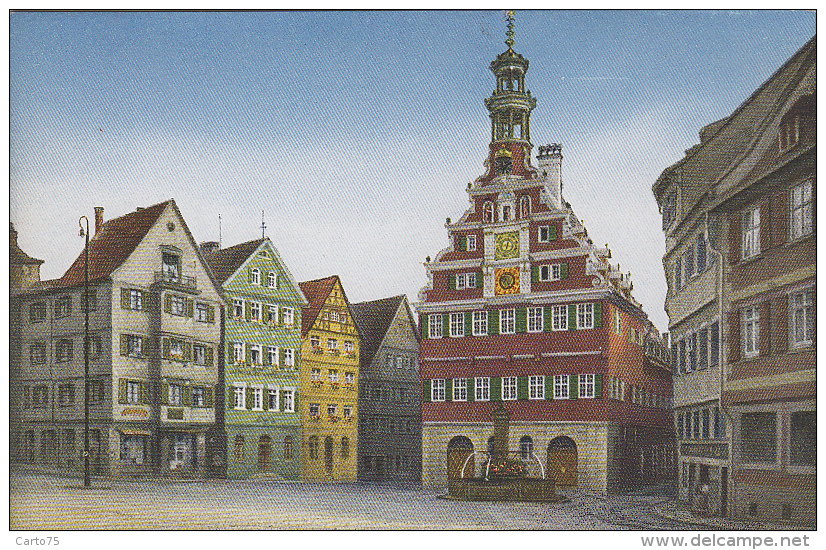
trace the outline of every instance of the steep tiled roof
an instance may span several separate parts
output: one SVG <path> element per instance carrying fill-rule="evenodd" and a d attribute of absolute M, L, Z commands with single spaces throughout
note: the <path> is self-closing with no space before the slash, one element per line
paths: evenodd
<path fill-rule="evenodd" d="M 89 242 L 89 280 L 92 281 L 108 277 L 125 262 L 140 243 L 168 205 L 175 203 L 171 199 L 162 203 L 138 210 L 117 218 L 105 222 L 102 227 Z M 82 250 L 79 256 L 58 282 L 58 286 L 71 286 L 82 283 L 84 279 L 84 254 Z"/>
<path fill-rule="evenodd" d="M 351 311 L 355 321 L 361 332 L 360 356 L 362 368 L 366 368 L 371 363 L 393 320 L 398 309 L 406 296 L 401 295 L 388 298 L 351 305 Z"/>
<path fill-rule="evenodd" d="M 299 287 L 309 303 L 302 313 L 302 339 L 306 335 L 315 322 L 317 317 L 327 298 L 330 294 L 335 284 L 340 278 L 336 275 L 328 277 L 299 283 Z"/>
<path fill-rule="evenodd" d="M 266 240 L 261 238 L 236 245 L 216 252 L 203 255 L 205 260 L 211 269 L 218 285 L 222 285 L 258 248 Z"/>

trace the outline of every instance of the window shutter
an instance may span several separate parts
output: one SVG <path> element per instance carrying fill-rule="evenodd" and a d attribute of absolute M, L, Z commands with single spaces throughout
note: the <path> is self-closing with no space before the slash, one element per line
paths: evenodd
<path fill-rule="evenodd" d="M 186 316 L 192 318 L 194 315 L 194 301 L 190 299 L 186 299 Z"/>
<path fill-rule="evenodd" d="M 124 356 L 128 355 L 128 335 L 124 334 L 120 334 L 120 353 L 123 357 Z"/>
<path fill-rule="evenodd" d="M 772 245 L 772 221 L 771 202 L 767 200 L 760 203 L 759 209 L 760 213 L 760 242 L 761 252 L 770 249 Z"/>
<path fill-rule="evenodd" d="M 118 380 L 118 404 L 127 404 L 127 380 L 122 378 Z"/>
<path fill-rule="evenodd" d="M 517 333 L 523 333 L 527 331 L 527 308 L 516 308 L 515 318 L 515 329 Z"/>
<path fill-rule="evenodd" d="M 460 236 L 459 239 L 459 250 L 462 251 L 467 251 L 467 237 L 465 236 Z"/>
<path fill-rule="evenodd" d="M 576 330 L 577 322 L 577 308 L 576 304 L 568 304 L 568 330 Z"/>
<path fill-rule="evenodd" d="M 490 377 L 490 401 L 501 401 L 501 389 L 502 385 L 500 377 Z"/>
<path fill-rule="evenodd" d="M 428 338 L 429 333 L 428 326 L 428 314 L 420 314 L 419 318 L 421 331 L 421 338 Z"/>
<path fill-rule="evenodd" d="M 205 353 L 206 365 L 210 367 L 214 366 L 214 351 L 212 347 L 210 346 L 209 345 L 206 349 Z"/>
<path fill-rule="evenodd" d="M 741 346 L 740 329 L 740 310 L 736 310 L 729 313 L 729 343 L 730 347 L 729 354 L 729 363 L 737 363 L 740 359 Z"/>
<path fill-rule="evenodd" d="M 527 400 L 529 396 L 528 385 L 528 376 L 519 376 L 517 379 L 517 400 Z"/>
<path fill-rule="evenodd" d="M 130 290 L 126 288 L 121 288 L 121 309 L 130 309 Z"/>
<path fill-rule="evenodd" d="M 771 355 L 771 334 L 772 330 L 771 307 L 771 302 L 767 300 L 759 304 L 759 356 L 767 356 Z"/>
<path fill-rule="evenodd" d="M 192 359 L 192 343 L 188 342 L 183 342 L 184 361 L 191 361 Z"/>
<path fill-rule="evenodd" d="M 543 332 L 552 332 L 553 315 L 553 305 L 545 305 L 543 313 Z"/>
<path fill-rule="evenodd" d="M 446 378 L 445 381 L 445 401 L 452 401 L 453 393 L 453 388 L 452 379 L 450 378 Z"/>
<path fill-rule="evenodd" d="M 456 288 L 456 275 L 452 273 L 448 273 L 447 276 L 448 282 L 447 282 L 449 291 L 450 290 L 455 290 Z"/>
<path fill-rule="evenodd" d="M 698 236 L 697 241 L 697 272 L 702 273 L 706 268 L 706 245 L 705 234 L 701 232 Z"/>
<path fill-rule="evenodd" d="M 446 313 L 442 314 L 442 318 L 443 328 L 442 337 L 446 338 L 450 336 L 450 313 Z"/>
<path fill-rule="evenodd" d="M 248 387 L 245 390 L 245 404 L 247 409 L 252 409 L 254 396 L 254 392 L 252 388 Z"/>
<path fill-rule="evenodd" d="M 773 326 L 773 336 L 772 349 L 779 354 L 784 352 L 788 349 L 789 339 L 788 295 L 784 295 L 775 299 L 775 316 Z"/>
<path fill-rule="evenodd" d="M 245 363 L 248 365 L 252 364 L 251 363 L 251 351 L 250 346 L 251 345 L 247 344 L 244 346 L 245 354 Z"/>
<path fill-rule="evenodd" d="M 298 391 L 294 391 L 293 396 L 293 408 L 295 412 L 299 411 L 299 395 Z"/>
<path fill-rule="evenodd" d="M 181 394 L 182 394 L 181 399 L 182 405 L 187 406 L 192 406 L 192 394 L 191 387 L 183 384 Z"/>
<path fill-rule="evenodd" d="M 499 310 L 493 309 L 488 311 L 488 335 L 499 335 Z"/>
<path fill-rule="evenodd" d="M 248 270 L 248 282 L 251 283 L 253 282 L 252 271 L 252 270 L 250 267 Z"/>
<path fill-rule="evenodd" d="M 531 280 L 532 284 L 539 282 L 539 266 L 535 265 L 534 264 L 531 268 Z"/>
<path fill-rule="evenodd" d="M 269 410 L 269 390 L 265 387 L 262 391 L 262 407 L 265 411 Z M 282 404 L 282 410 L 283 408 L 283 402 Z"/>
<path fill-rule="evenodd" d="M 470 376 L 467 380 L 467 401 L 471 402 L 475 401 L 475 378 Z"/>
<path fill-rule="evenodd" d="M 789 211 L 790 207 L 789 202 L 789 191 L 785 190 L 777 194 L 774 198 L 774 203 L 772 207 L 772 224 L 773 240 L 775 245 L 782 245 L 789 237 Z"/>
<path fill-rule="evenodd" d="M 483 288 L 484 286 L 483 272 L 484 271 L 480 270 L 476 272 L 476 284 L 475 288 Z"/>
<path fill-rule="evenodd" d="M 740 212 L 729 213 L 729 263 L 734 264 L 740 261 L 741 253 L 741 240 L 742 242 L 741 226 L 742 220 Z"/>
<path fill-rule="evenodd" d="M 249 301 L 244 300 L 243 304 L 244 310 L 244 317 L 247 322 L 251 319 L 251 309 Z"/>
<path fill-rule="evenodd" d="M 163 352 L 163 357 L 166 358 L 170 358 L 170 342 L 169 338 L 163 338 L 162 340 Z"/>
<path fill-rule="evenodd" d="M 593 306 L 594 316 L 594 328 L 602 328 L 602 308 L 600 302 L 596 302 Z"/>
<path fill-rule="evenodd" d="M 560 279 L 567 279 L 569 276 L 569 264 L 566 262 L 560 264 Z"/>
<path fill-rule="evenodd" d="M 554 377 L 549 375 L 550 376 L 545 376 L 545 399 L 549 400 L 553 400 L 554 390 Z"/>
<path fill-rule="evenodd" d="M 164 295 L 164 311 L 167 313 L 171 314 L 172 312 L 172 296 L 168 293 Z"/>
<path fill-rule="evenodd" d="M 225 409 L 234 409 L 234 403 L 235 397 L 234 392 L 235 388 L 231 385 L 227 385 L 225 391 Z"/>
<path fill-rule="evenodd" d="M 579 376 L 574 374 L 575 375 L 569 375 L 569 399 L 578 399 L 579 395 L 578 388 L 578 382 Z"/>
<path fill-rule="evenodd" d="M 161 393 L 162 391 L 161 399 L 161 403 L 164 404 L 169 404 L 169 384 L 165 382 L 164 381 L 161 385 Z"/>
<path fill-rule="evenodd" d="M 465 336 L 469 336 L 473 334 L 472 330 L 473 326 L 473 311 L 464 312 L 464 332 Z"/>
<path fill-rule="evenodd" d="M 279 365 L 284 365 L 285 363 L 285 357 L 286 355 L 285 348 L 279 348 L 278 356 L 279 360 Z"/>
<path fill-rule="evenodd" d="M 214 323 L 215 321 L 215 310 L 214 306 L 208 306 L 207 309 L 207 322 L 210 323 Z"/>
<path fill-rule="evenodd" d="M 549 227 L 549 240 L 553 241 L 558 239 L 557 227 L 553 224 L 552 223 Z"/>
<path fill-rule="evenodd" d="M 215 400 L 214 399 L 214 394 L 216 386 L 215 388 L 211 387 L 204 387 L 204 404 L 206 408 L 213 408 Z"/>
<path fill-rule="evenodd" d="M 682 258 L 678 257 L 675 262 L 674 277 L 674 282 L 675 292 L 679 292 L 681 290 L 682 274 Z"/>
<path fill-rule="evenodd" d="M 597 398 L 603 398 L 603 374 L 595 374 L 595 378 L 594 397 Z"/>
<path fill-rule="evenodd" d="M 431 379 L 426 379 L 422 381 L 422 402 L 431 402 Z"/>
<path fill-rule="evenodd" d="M 149 404 L 148 391 L 149 387 L 147 382 L 141 382 L 139 389 L 140 393 L 139 398 L 139 402 L 143 404 Z"/>

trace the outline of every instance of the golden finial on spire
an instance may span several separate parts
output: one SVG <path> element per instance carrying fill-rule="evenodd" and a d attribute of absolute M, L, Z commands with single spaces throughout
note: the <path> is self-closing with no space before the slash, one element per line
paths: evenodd
<path fill-rule="evenodd" d="M 508 30 L 506 34 L 508 38 L 507 38 L 505 42 L 508 47 L 512 50 L 515 43 L 514 38 L 514 30 L 515 10 L 506 10 L 506 19 L 508 22 Z"/>

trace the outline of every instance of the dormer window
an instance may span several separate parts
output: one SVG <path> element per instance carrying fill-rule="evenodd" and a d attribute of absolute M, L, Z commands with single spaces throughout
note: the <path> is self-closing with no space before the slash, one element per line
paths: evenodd
<path fill-rule="evenodd" d="M 526 195 L 520 198 L 520 204 L 519 208 L 520 218 L 526 218 L 530 216 L 531 212 L 531 201 L 530 197 Z"/>
<path fill-rule="evenodd" d="M 492 201 L 485 201 L 483 208 L 483 217 L 484 223 L 494 223 L 494 205 Z"/>
<path fill-rule="evenodd" d="M 177 281 L 180 277 L 180 256 L 171 252 L 165 251 L 162 254 L 162 270 L 164 275 L 164 279 L 168 281 Z"/>
<path fill-rule="evenodd" d="M 512 217 L 511 208 L 509 205 L 503 205 L 502 210 L 502 217 L 503 221 L 507 221 L 511 220 Z"/>

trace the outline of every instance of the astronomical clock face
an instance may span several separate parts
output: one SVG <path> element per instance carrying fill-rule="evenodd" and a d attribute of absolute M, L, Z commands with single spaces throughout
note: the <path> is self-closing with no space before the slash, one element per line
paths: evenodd
<path fill-rule="evenodd" d="M 519 236 L 519 231 L 515 231 L 496 235 L 495 259 L 498 260 L 518 258 L 520 253 Z"/>
<path fill-rule="evenodd" d="M 520 271 L 518 266 L 514 267 L 497 269 L 495 272 L 495 295 L 519 294 L 520 290 Z"/>

